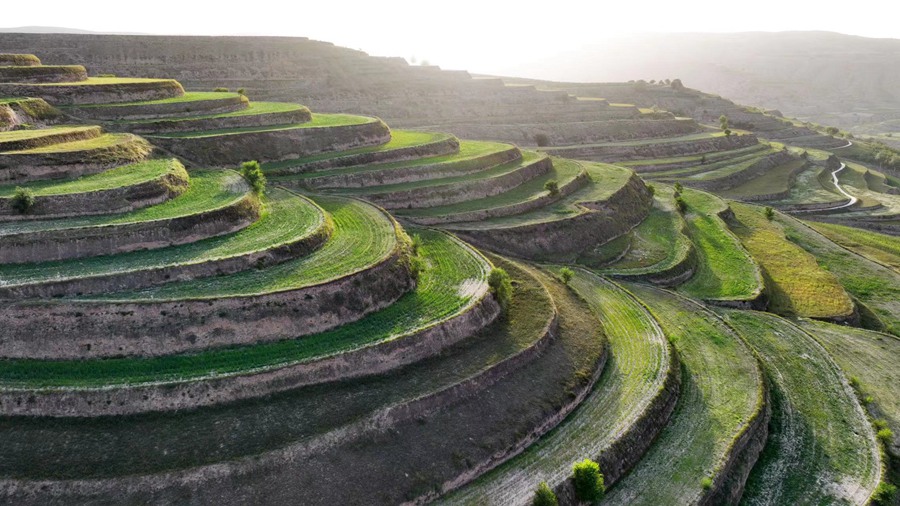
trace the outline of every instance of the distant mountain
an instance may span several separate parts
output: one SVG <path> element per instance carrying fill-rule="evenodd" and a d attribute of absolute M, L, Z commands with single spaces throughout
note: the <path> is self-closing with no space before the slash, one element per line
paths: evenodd
<path fill-rule="evenodd" d="M 781 110 L 785 114 L 852 129 L 858 132 L 900 131 L 900 43 L 900 39 L 874 39 L 828 32 L 748 32 L 724 34 L 648 34 L 617 37 L 596 45 L 575 50 L 516 69 L 513 75 L 549 80 L 584 82 L 599 82 L 680 78 L 686 86 L 722 95 L 741 103 Z"/>
<path fill-rule="evenodd" d="M 0 27 L 0 33 L 35 33 L 39 34 L 43 33 L 47 34 L 51 33 L 74 34 L 109 34 L 132 35 L 138 35 L 141 33 L 133 32 L 100 32 L 64 27 L 32 26 L 23 26 L 21 27 L 14 27 L 6 28 Z"/>

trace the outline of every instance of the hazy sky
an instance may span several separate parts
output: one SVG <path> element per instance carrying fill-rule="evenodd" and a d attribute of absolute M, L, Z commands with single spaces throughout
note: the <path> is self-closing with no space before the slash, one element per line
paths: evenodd
<path fill-rule="evenodd" d="M 900 27 L 890 2 L 883 0 L 860 0 L 831 7 L 821 1 L 795 0 L 755 0 L 750 2 L 727 0 L 647 0 L 583 1 L 559 0 L 542 2 L 469 0 L 383 2 L 379 1 L 316 0 L 311 2 L 283 0 L 206 1 L 174 0 L 131 1 L 43 0 L 36 2 L 8 0 L 4 2 L 0 27 L 34 25 L 67 27 L 98 31 L 137 32 L 160 34 L 303 36 L 363 50 L 370 54 L 425 59 L 444 68 L 499 73 L 506 68 L 599 41 L 608 36 L 642 32 L 703 32 L 825 30 L 865 36 L 900 38 Z"/>

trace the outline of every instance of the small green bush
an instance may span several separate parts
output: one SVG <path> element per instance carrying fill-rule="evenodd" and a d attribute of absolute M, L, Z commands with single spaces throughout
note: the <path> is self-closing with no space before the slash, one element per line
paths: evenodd
<path fill-rule="evenodd" d="M 575 273 L 571 269 L 567 267 L 563 267 L 560 271 L 560 278 L 564 284 L 568 285 Z"/>
<path fill-rule="evenodd" d="M 732 133 L 733 132 L 729 129 L 727 128 L 723 130 L 726 137 L 730 137 Z"/>
<path fill-rule="evenodd" d="M 701 481 L 700 483 L 703 490 L 708 490 L 712 488 L 713 482 L 712 478 L 708 477 L 704 477 Z"/>
<path fill-rule="evenodd" d="M 15 211 L 21 214 L 28 214 L 32 209 L 35 203 L 35 199 L 34 192 L 30 189 L 21 187 L 17 187 L 11 200 L 11 205 Z"/>
<path fill-rule="evenodd" d="M 891 429 L 887 428 L 883 428 L 878 431 L 876 435 L 877 439 L 885 444 L 890 444 L 893 438 L 893 433 Z"/>
<path fill-rule="evenodd" d="M 536 491 L 532 502 L 532 506 L 558 506 L 558 501 L 556 495 L 546 482 L 541 482 Z"/>
<path fill-rule="evenodd" d="M 701 157 L 700 163 L 701 165 L 705 165 L 707 163 L 707 159 L 706 154 L 703 154 Z"/>
<path fill-rule="evenodd" d="M 589 459 L 573 464 L 573 478 L 576 497 L 580 500 L 592 503 L 601 500 L 605 494 L 604 478 L 600 471 L 599 464 Z"/>
<path fill-rule="evenodd" d="M 879 483 L 871 497 L 871 504 L 875 506 L 885 506 L 890 505 L 893 501 L 893 499 L 897 492 L 897 487 L 887 482 Z"/>
<path fill-rule="evenodd" d="M 682 187 L 681 183 L 676 182 L 674 185 L 674 189 L 676 196 L 680 194 L 683 190 L 683 185 Z"/>
<path fill-rule="evenodd" d="M 654 196 L 656 192 L 656 187 L 652 184 L 647 184 L 646 187 L 648 191 L 651 196 Z"/>
<path fill-rule="evenodd" d="M 548 135 L 543 133 L 539 133 L 534 135 L 534 140 L 535 144 L 539 147 L 545 147 L 550 145 L 550 140 Z"/>
<path fill-rule="evenodd" d="M 245 88 L 239 88 L 238 90 L 237 88 L 237 93 L 242 96 L 246 96 L 246 92 Z"/>
<path fill-rule="evenodd" d="M 507 310 L 512 300 L 513 290 L 510 276 L 503 268 L 493 268 L 490 273 L 488 279 L 488 283 L 491 292 L 495 297 L 503 310 Z"/>
<path fill-rule="evenodd" d="M 559 194 L 559 183 L 555 180 L 549 180 L 545 182 L 544 187 L 545 190 L 548 191 L 551 196 L 555 196 Z"/>
<path fill-rule="evenodd" d="M 262 170 L 258 161 L 250 161 L 242 163 L 240 171 L 241 175 L 246 179 L 253 189 L 255 193 L 260 194 L 264 192 L 266 185 L 266 178 Z"/>
<path fill-rule="evenodd" d="M 686 202 L 681 196 L 677 196 L 675 199 L 675 203 L 677 211 L 682 214 L 686 213 L 687 207 L 688 207 Z"/>
<path fill-rule="evenodd" d="M 212 91 L 217 92 L 228 92 L 229 90 L 228 88 L 222 87 L 217 87 Z"/>
<path fill-rule="evenodd" d="M 411 245 L 412 251 L 414 255 L 418 255 L 419 251 L 423 241 L 420 235 L 414 234 L 411 239 Z"/>
<path fill-rule="evenodd" d="M 426 261 L 422 257 L 418 256 L 411 256 L 410 259 L 410 272 L 412 277 L 417 280 L 422 272 L 426 269 L 427 265 Z"/>
<path fill-rule="evenodd" d="M 775 213 L 772 207 L 766 206 L 764 209 L 764 214 L 766 218 L 770 221 L 774 219 L 775 215 Z"/>

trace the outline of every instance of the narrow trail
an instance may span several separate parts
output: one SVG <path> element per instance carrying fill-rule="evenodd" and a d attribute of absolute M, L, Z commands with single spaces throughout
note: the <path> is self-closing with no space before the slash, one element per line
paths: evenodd
<path fill-rule="evenodd" d="M 858 198 L 850 194 L 840 185 L 838 174 L 842 171 L 847 168 L 847 164 L 842 162 L 839 168 L 832 172 L 832 181 L 838 191 L 845 197 L 849 199 L 849 201 L 840 205 L 826 208 L 800 211 L 796 211 L 797 214 L 808 213 L 819 213 L 828 212 L 848 208 L 856 204 L 859 200 Z"/>

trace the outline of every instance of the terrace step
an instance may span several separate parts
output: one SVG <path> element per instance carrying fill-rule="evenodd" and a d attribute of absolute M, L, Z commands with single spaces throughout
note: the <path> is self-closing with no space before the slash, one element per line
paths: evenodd
<path fill-rule="evenodd" d="M 37 56 L 30 54 L 20 54 L 0 53 L 0 65 L 9 66 L 34 66 L 41 65 L 41 61 Z"/>
<path fill-rule="evenodd" d="M 682 366 L 682 387 L 678 407 L 669 424 L 631 472 L 607 492 L 605 500 L 610 504 L 725 504 L 737 502 L 741 494 L 747 475 L 765 444 L 770 413 L 762 374 L 752 353 L 734 332 L 714 315 L 698 304 L 667 291 L 640 285 L 627 284 L 627 288 L 649 309 L 675 348 Z M 701 486 L 704 479 L 711 480 L 708 487 Z"/>
<path fill-rule="evenodd" d="M 342 151 L 360 147 L 380 145 L 390 141 L 390 131 L 386 124 L 376 118 L 338 114 L 332 115 L 314 114 L 311 121 L 292 125 L 238 128 L 157 135 L 149 137 L 153 143 L 172 153 L 202 166 L 236 166 L 247 160 L 256 160 L 261 162 L 294 159 L 332 151 Z"/>
<path fill-rule="evenodd" d="M 27 130 L 19 130 L 0 133 L 0 156 L 5 152 L 34 149 L 54 144 L 90 139 L 98 137 L 102 134 L 102 129 L 98 126 L 61 125 L 43 129 Z"/>
<path fill-rule="evenodd" d="M 201 114 L 161 119 L 121 121 L 109 124 L 110 129 L 140 134 L 157 134 L 235 128 L 260 127 L 303 123 L 311 120 L 311 114 L 308 108 L 299 104 L 268 102 L 252 102 L 245 108 L 236 111 L 220 113 Z"/>
<path fill-rule="evenodd" d="M 659 326 L 646 309 L 625 291 L 614 284 L 579 269 L 570 283 L 573 289 L 586 300 L 592 311 L 601 322 L 609 343 L 610 358 L 598 382 L 579 407 L 552 432 L 546 435 L 513 459 L 486 474 L 473 483 L 436 501 L 441 505 L 486 504 L 524 505 L 532 503 L 534 483 L 546 482 L 557 491 L 558 497 L 572 497 L 569 480 L 572 463 L 587 457 L 599 462 L 607 488 L 617 482 L 640 458 L 667 424 L 678 399 L 681 377 L 677 356 Z"/>
<path fill-rule="evenodd" d="M 189 91 L 176 97 L 145 101 L 72 106 L 64 106 L 60 108 L 68 114 L 89 121 L 122 121 L 146 119 L 151 120 L 179 117 L 191 114 L 219 114 L 243 110 L 249 106 L 249 99 L 237 93 L 217 92 L 205 92 Z"/>
<path fill-rule="evenodd" d="M 457 153 L 460 147 L 460 141 L 450 134 L 409 131 L 392 129 L 390 141 L 382 145 L 352 149 L 347 151 L 334 152 L 281 162 L 271 162 L 263 165 L 263 169 L 268 176 L 285 176 L 294 174 L 363 165 L 401 162 Z"/>
<path fill-rule="evenodd" d="M 722 162 L 762 152 L 771 148 L 763 142 L 746 147 L 724 151 L 717 150 L 697 155 L 679 156 L 671 158 L 629 161 L 623 161 L 618 164 L 632 169 L 642 175 L 686 169 L 697 168 L 703 165 Z"/>
<path fill-rule="evenodd" d="M 0 61 L 0 83 L 22 83 L 26 84 L 45 83 L 66 83 L 83 81 L 88 79 L 88 75 L 86 70 L 83 66 L 77 65 L 56 66 L 44 65 L 37 65 L 19 66 L 15 65 L 9 66 L 3 65 Z"/>
<path fill-rule="evenodd" d="M 177 160 L 169 159 L 144 161 L 122 166 L 106 171 L 66 181 L 39 181 L 23 185 L 34 192 L 34 205 L 24 213 L 15 208 L 13 199 L 18 185 L 0 185 L 0 222 L 22 220 L 26 221 L 36 218 L 55 218 L 85 216 L 126 212 L 162 203 L 182 193 L 188 186 L 188 174 Z"/>
<path fill-rule="evenodd" d="M 651 208 L 652 198 L 644 183 L 631 171 L 617 166 L 595 163 L 582 163 L 592 182 L 586 187 L 551 205 L 526 213 L 474 222 L 454 223 L 444 226 L 449 230 L 474 243 L 496 251 L 521 257 L 559 261 L 576 258 L 586 249 L 611 240 L 623 234 L 642 221 Z"/>
<path fill-rule="evenodd" d="M 76 105 L 142 101 L 163 99 L 177 97 L 185 93 L 179 82 L 170 79 L 110 78 L 91 77 L 83 81 L 71 83 L 19 84 L 0 83 L 0 96 L 24 96 L 41 98 L 54 105 Z"/>
<path fill-rule="evenodd" d="M 30 264 L 0 265 L 0 298 L 12 299 L 33 298 L 47 298 L 95 294 L 142 289 L 151 286 L 212 276 L 219 276 L 280 263 L 308 254 L 322 245 L 331 234 L 331 225 L 320 208 L 308 200 L 282 190 L 274 190 L 264 203 L 260 219 L 250 226 L 231 234 L 160 249 L 134 251 L 108 256 Z"/>
<path fill-rule="evenodd" d="M 552 169 L 544 175 L 535 178 L 512 189 L 492 197 L 470 200 L 456 204 L 416 209 L 398 209 L 395 214 L 407 221 L 425 225 L 432 225 L 482 220 L 520 214 L 544 207 L 581 189 L 590 183 L 588 172 L 579 164 L 562 159 L 554 159 Z M 550 180 L 558 183 L 558 192 L 554 195 L 544 187 Z"/>
<path fill-rule="evenodd" d="M 488 292 L 486 280 L 491 266 L 481 255 L 447 234 L 422 230 L 419 251 L 429 267 L 419 274 L 416 287 L 393 304 L 362 319 L 320 334 L 268 343 L 153 358 L 132 358 L 52 362 L 30 361 L 0 362 L 0 408 L 13 415 L 70 416 L 120 415 L 151 411 L 174 411 L 227 403 L 264 396 L 312 385 L 387 372 L 405 365 L 430 359 L 491 324 L 499 313 L 499 307 Z M 34 401 L 23 405 L 17 401 L 23 395 L 34 396 Z"/>
<path fill-rule="evenodd" d="M 63 115 L 59 110 L 51 106 L 42 99 L 32 98 L 0 98 L 0 132 L 19 129 L 31 129 L 56 123 Z"/>
<path fill-rule="evenodd" d="M 19 301 L 8 304 L 9 310 L 0 314 L 6 333 L 0 356 L 51 359 L 73 359 L 124 356 L 155 356 L 302 337 L 321 332 L 352 322 L 390 305 L 413 287 L 408 258 L 408 248 L 401 229 L 386 213 L 362 201 L 338 198 L 317 198 L 318 202 L 331 218 L 335 228 L 328 241 L 308 255 L 264 268 L 247 270 L 233 274 L 174 282 L 133 292 L 123 292 L 69 299 Z M 34 340 L 33 324 L 43 329 L 41 340 Z"/>
<path fill-rule="evenodd" d="M 522 153 L 517 147 L 507 144 L 477 141 L 463 141 L 456 150 L 449 154 L 425 158 L 416 158 L 393 163 L 371 164 L 296 174 L 276 178 L 281 184 L 314 189 L 347 189 L 349 193 L 363 193 L 367 188 L 388 185 L 395 185 L 451 177 L 460 177 L 486 170 L 506 163 L 521 159 Z"/>
<path fill-rule="evenodd" d="M 4 245 L 0 253 L 0 263 L 18 263 L 41 262 L 113 254 L 142 249 L 152 249 L 192 242 L 236 231 L 249 225 L 260 217 L 258 201 L 243 178 L 233 171 L 196 171 L 191 176 L 188 188 L 180 195 L 161 204 L 123 214 L 51 220 L 19 221 L 0 223 L 0 240 Z"/>
<path fill-rule="evenodd" d="M 144 160 L 151 154 L 152 146 L 143 139 L 132 134 L 101 134 L 88 127 L 80 132 L 87 138 L 27 149 L 0 153 L 0 181 L 19 184 L 50 179 L 75 178 L 98 173 L 119 166 Z"/>
<path fill-rule="evenodd" d="M 220 491 L 223 483 L 208 472 L 228 462 L 227 479 L 249 479 L 253 487 L 266 486 L 267 494 L 288 494 L 298 489 L 287 482 L 265 485 L 272 470 L 311 464 L 311 459 L 290 457 L 307 455 L 331 440 L 378 438 L 388 428 L 404 424 L 443 405 L 451 404 L 493 387 L 507 373 L 544 358 L 543 352 L 556 335 L 549 332 L 555 313 L 551 298 L 536 279 L 523 276 L 516 267 L 504 265 L 517 281 L 515 302 L 510 309 L 510 318 L 497 321 L 439 355 L 388 374 L 299 389 L 266 398 L 263 402 L 247 402 L 200 410 L 127 417 L 102 417 L 91 420 L 36 418 L 18 418 L 16 423 L 1 426 L 0 448 L 11 458 L 0 460 L 4 499 L 27 505 L 35 496 L 45 500 L 67 502 L 131 500 L 150 503 L 160 494 L 203 498 Z M 18 457 L 32 451 L 31 445 L 39 440 L 47 453 L 42 465 L 29 465 L 34 461 Z M 155 489 L 146 478 L 151 475 L 163 476 L 166 490 Z M 121 484 L 128 482 L 129 498 L 122 496 Z M 154 447 L 138 457 L 137 448 Z M 95 437 L 100 430 L 105 438 Z"/>
<path fill-rule="evenodd" d="M 531 152 L 525 152 L 520 160 L 516 160 L 471 174 L 460 176 L 422 180 L 394 185 L 372 186 L 357 191 L 339 192 L 364 196 L 368 200 L 387 209 L 404 209 L 430 207 L 447 205 L 494 196 L 503 193 L 548 173 L 552 170 L 553 164 L 549 156 Z"/>

